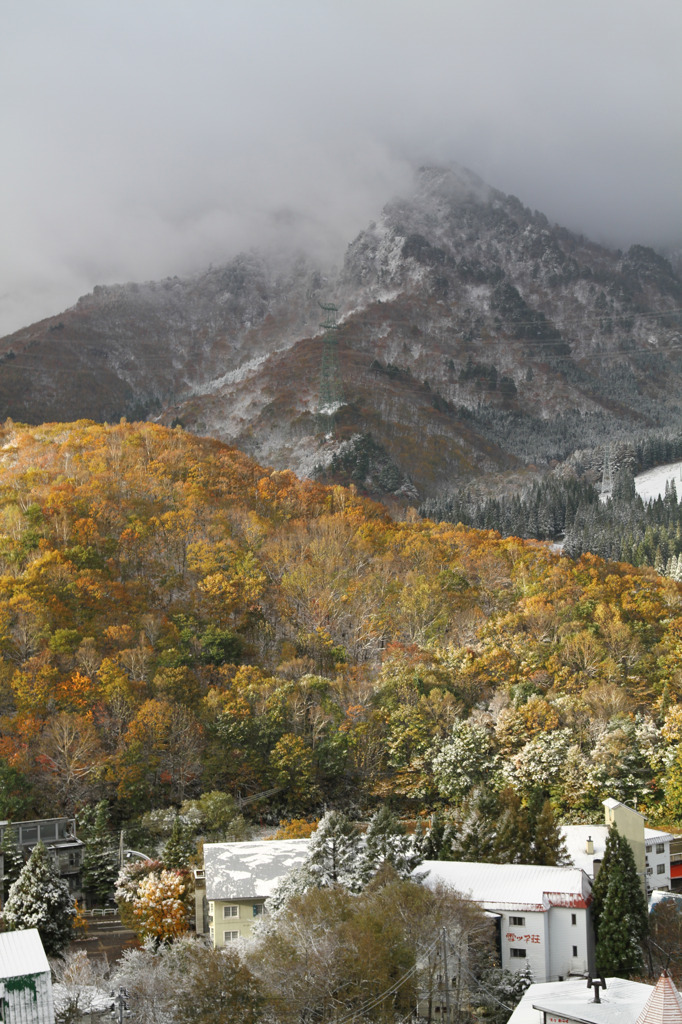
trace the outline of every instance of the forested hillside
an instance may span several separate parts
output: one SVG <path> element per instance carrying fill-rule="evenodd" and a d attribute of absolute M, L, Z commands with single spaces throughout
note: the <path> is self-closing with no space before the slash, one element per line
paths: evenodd
<path fill-rule="evenodd" d="M 291 473 L 267 470 L 222 444 L 151 424 L 104 426 L 86 422 L 20 428 L 7 420 L 0 434 L 0 818 L 72 811 L 106 797 L 119 821 L 214 790 L 246 795 L 278 787 L 266 809 L 272 814 L 316 812 L 324 802 L 366 809 L 385 797 L 414 813 L 444 805 L 462 819 L 464 805 L 476 806 L 478 783 L 532 805 L 549 795 L 560 816 L 598 818 L 604 796 L 634 800 L 656 820 L 682 822 L 682 703 L 682 589 L 652 572 L 586 555 L 576 561 L 551 553 L 545 545 L 410 516 L 402 522 L 346 489 L 299 481 Z"/>
<path fill-rule="evenodd" d="M 649 566 L 675 579 L 681 578 L 680 559 L 682 552 L 682 511 L 675 482 L 671 480 L 664 494 L 646 501 L 637 493 L 633 474 L 678 460 L 682 455 L 682 436 L 674 434 L 666 436 L 648 436 L 633 444 L 576 453 L 554 472 L 513 493 L 492 497 L 465 490 L 423 503 L 420 510 L 423 515 L 484 529 L 496 529 L 503 535 L 546 540 L 563 539 L 563 552 L 574 557 L 589 552 L 611 559 L 619 559 L 638 566 Z M 607 459 L 611 462 L 613 481 L 612 493 L 608 500 L 600 500 L 601 472 Z"/>

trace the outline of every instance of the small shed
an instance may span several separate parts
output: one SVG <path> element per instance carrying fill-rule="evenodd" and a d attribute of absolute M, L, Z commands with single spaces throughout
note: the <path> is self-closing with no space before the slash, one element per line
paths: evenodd
<path fill-rule="evenodd" d="M 37 928 L 0 933 L 0 994 L 2 1010 L 2 1021 L 6 1024 L 55 1024 L 50 968 Z"/>

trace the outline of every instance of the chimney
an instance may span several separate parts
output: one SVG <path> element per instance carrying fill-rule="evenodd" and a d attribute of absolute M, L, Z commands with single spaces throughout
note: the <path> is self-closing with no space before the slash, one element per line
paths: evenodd
<path fill-rule="evenodd" d="M 594 843 L 591 836 L 588 836 L 586 843 L 586 848 L 585 852 L 590 855 L 594 853 Z"/>

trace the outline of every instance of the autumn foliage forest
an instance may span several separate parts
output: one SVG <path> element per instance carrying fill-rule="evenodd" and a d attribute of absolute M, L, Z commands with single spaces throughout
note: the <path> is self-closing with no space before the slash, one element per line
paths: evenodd
<path fill-rule="evenodd" d="M 8 421 L 0 429 L 0 817 L 12 819 L 69 813 L 106 798 L 116 824 L 215 790 L 243 797 L 276 788 L 266 803 L 250 805 L 260 815 L 315 815 L 325 803 L 365 812 L 390 797 L 396 809 L 416 814 L 442 807 L 455 818 L 463 816 L 482 782 L 491 791 L 514 792 L 523 804 L 550 797 L 557 817 L 573 821 L 599 820 L 605 796 L 633 801 L 656 823 L 682 824 L 682 588 L 673 579 L 587 554 L 575 560 L 552 553 L 546 545 L 408 515 L 401 522 L 351 490 L 299 481 L 292 473 L 269 471 L 221 443 L 147 423 L 104 426 L 89 422 L 23 427 Z"/>

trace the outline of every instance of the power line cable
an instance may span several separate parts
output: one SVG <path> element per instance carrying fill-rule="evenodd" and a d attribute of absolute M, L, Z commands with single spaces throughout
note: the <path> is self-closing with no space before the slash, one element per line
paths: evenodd
<path fill-rule="evenodd" d="M 334 1024 L 346 1024 L 360 1015 L 368 1012 L 391 995 L 397 991 L 420 970 L 420 964 L 416 963 L 386 990 L 378 996 L 373 998 L 365 1004 L 361 1006 L 344 1017 L 338 1019 Z M 440 935 L 429 948 L 421 954 L 422 958 L 427 958 L 442 942 Z"/>

